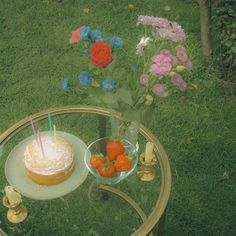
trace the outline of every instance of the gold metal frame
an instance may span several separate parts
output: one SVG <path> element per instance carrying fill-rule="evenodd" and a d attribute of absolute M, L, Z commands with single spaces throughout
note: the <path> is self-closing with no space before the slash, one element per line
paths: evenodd
<path fill-rule="evenodd" d="M 159 197 L 153 209 L 153 211 L 137 231 L 132 234 L 134 236 L 141 236 L 148 235 L 151 231 L 159 222 L 163 216 L 168 203 L 171 187 L 171 172 L 169 163 L 168 158 L 162 146 L 157 138 L 144 126 L 141 123 L 139 132 L 149 141 L 154 143 L 157 158 L 160 166 L 161 174 L 161 185 Z M 84 113 L 95 114 L 105 116 L 110 116 L 110 110 L 106 108 L 84 105 L 74 105 L 72 106 L 66 106 L 55 108 L 50 109 L 42 111 L 31 116 L 33 120 L 38 121 L 47 118 L 47 113 L 50 112 L 52 116 L 57 115 L 69 113 Z M 21 130 L 29 125 L 29 119 L 28 117 L 21 120 L 0 135 L 0 145 L 3 145 L 5 143 L 13 136 Z M 116 118 L 122 119 L 119 114 L 115 114 Z"/>
<path fill-rule="evenodd" d="M 0 227 L 0 236 L 7 236 L 7 235 Z"/>

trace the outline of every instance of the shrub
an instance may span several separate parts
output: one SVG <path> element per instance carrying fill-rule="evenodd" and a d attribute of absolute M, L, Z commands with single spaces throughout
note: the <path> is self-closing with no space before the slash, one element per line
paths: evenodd
<path fill-rule="evenodd" d="M 236 20 L 235 22 L 236 16 L 236 5 L 235 0 L 225 0 L 223 1 L 213 1 L 214 6 L 213 21 L 215 26 L 216 34 L 217 45 L 216 50 L 217 56 L 217 61 L 224 73 L 224 79 L 231 80 L 236 80 L 235 72 L 236 64 Z"/>

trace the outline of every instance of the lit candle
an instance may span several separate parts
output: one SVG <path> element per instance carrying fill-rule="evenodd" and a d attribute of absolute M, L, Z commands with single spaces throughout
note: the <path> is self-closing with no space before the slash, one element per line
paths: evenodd
<path fill-rule="evenodd" d="M 153 152 L 154 144 L 152 142 L 148 142 L 146 143 L 145 156 L 145 162 L 147 163 L 151 163 L 151 162 L 153 158 Z"/>
<path fill-rule="evenodd" d="M 56 144 L 57 140 L 56 129 L 56 125 L 54 123 L 53 128 L 54 140 L 54 144 Z"/>
<path fill-rule="evenodd" d="M 14 190 L 12 186 L 6 186 L 4 190 L 5 190 L 6 196 L 10 204 L 11 205 L 15 205 L 13 204 L 19 203 L 19 194 L 15 191 Z"/>

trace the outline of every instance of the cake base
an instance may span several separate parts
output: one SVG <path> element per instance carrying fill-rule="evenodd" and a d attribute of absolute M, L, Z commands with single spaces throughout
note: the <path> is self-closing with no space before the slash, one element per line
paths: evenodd
<path fill-rule="evenodd" d="M 38 184 L 45 185 L 54 185 L 62 182 L 71 176 L 72 173 L 75 167 L 75 165 L 74 160 L 70 167 L 66 170 L 60 172 L 56 174 L 50 175 L 41 175 L 33 172 L 26 168 L 26 173 L 29 178 L 31 178 L 31 180 Z"/>

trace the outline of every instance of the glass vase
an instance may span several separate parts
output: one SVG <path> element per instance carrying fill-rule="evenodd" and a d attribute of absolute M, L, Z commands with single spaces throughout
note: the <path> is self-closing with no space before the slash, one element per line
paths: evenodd
<path fill-rule="evenodd" d="M 139 148 L 138 140 L 139 132 L 139 126 L 140 124 L 139 119 L 128 119 L 124 117 L 122 113 L 119 113 L 113 110 L 112 109 L 110 118 L 112 137 L 114 138 L 125 139 L 135 146 L 137 152 Z"/>

